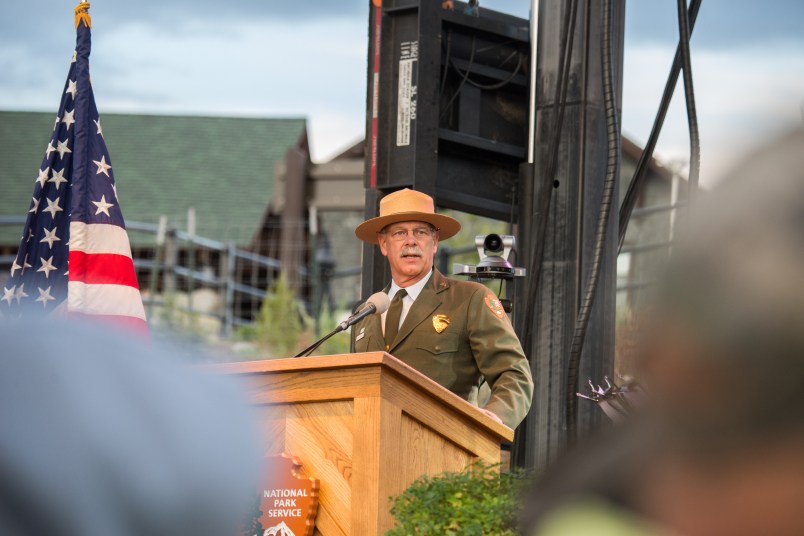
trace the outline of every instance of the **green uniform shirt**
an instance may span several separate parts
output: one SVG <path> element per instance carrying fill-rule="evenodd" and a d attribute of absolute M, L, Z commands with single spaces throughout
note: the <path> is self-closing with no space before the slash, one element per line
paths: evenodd
<path fill-rule="evenodd" d="M 388 352 L 464 399 L 477 404 L 478 389 L 482 378 L 489 384 L 491 393 L 485 408 L 495 413 L 507 426 L 514 428 L 524 419 L 532 401 L 533 383 L 529 365 L 515 332 L 497 297 L 488 289 L 479 283 L 449 279 L 436 270 L 410 308 Z M 352 349 L 356 352 L 386 351 L 380 315 L 369 315 L 352 328 Z"/>

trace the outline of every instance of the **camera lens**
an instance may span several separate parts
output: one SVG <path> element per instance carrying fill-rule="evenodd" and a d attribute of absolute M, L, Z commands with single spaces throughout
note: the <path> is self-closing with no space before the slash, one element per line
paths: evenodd
<path fill-rule="evenodd" d="M 499 253 L 503 251 L 503 243 L 502 239 L 499 235 L 495 234 L 490 234 L 485 237 L 484 242 L 484 249 L 489 252 Z"/>

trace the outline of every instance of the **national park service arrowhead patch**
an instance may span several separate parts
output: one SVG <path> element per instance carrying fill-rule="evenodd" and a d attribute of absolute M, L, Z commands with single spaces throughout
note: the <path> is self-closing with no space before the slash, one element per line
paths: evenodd
<path fill-rule="evenodd" d="M 484 300 L 489 309 L 499 318 L 501 319 L 505 316 L 505 312 L 501 303 L 499 299 L 493 294 L 490 293 L 485 296 Z"/>
<path fill-rule="evenodd" d="M 437 333 L 441 333 L 449 326 L 450 320 L 448 316 L 443 314 L 437 314 L 432 317 L 432 320 L 434 328 Z"/>

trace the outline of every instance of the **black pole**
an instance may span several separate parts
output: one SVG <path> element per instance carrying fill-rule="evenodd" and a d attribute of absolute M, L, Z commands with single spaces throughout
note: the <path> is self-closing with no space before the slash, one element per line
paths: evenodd
<path fill-rule="evenodd" d="M 517 433 L 513 454 L 514 464 L 529 467 L 544 467 L 566 447 L 566 429 L 567 363 L 580 304 L 583 281 L 587 279 L 593 257 L 597 222 L 603 196 L 607 157 L 606 128 L 600 46 L 602 8 L 599 2 L 578 2 L 565 96 L 556 87 L 564 66 L 559 64 L 565 40 L 561 30 L 573 3 L 563 0 L 541 0 L 539 6 L 537 59 L 536 138 L 534 145 L 535 172 L 530 190 L 532 194 L 531 220 L 521 213 L 522 223 L 520 237 L 539 273 L 537 284 L 532 279 L 521 286 L 531 286 L 530 293 L 524 292 L 519 300 L 532 314 L 518 322 L 523 346 L 527 349 L 535 384 L 533 407 Z M 600 378 L 613 372 L 615 313 L 617 222 L 613 214 L 606 228 L 599 287 L 590 315 L 579 370 L 580 378 Z M 614 0 L 612 8 L 612 60 L 618 110 L 621 100 L 624 17 L 624 0 Z M 580 438 L 601 424 L 599 410 L 591 405 L 580 405 L 577 422 Z M 566 107 L 561 128 L 556 127 L 562 100 Z M 551 189 L 547 212 L 539 209 L 544 205 L 545 187 Z M 537 272 L 529 271 L 528 280 Z M 527 184 L 519 189 L 524 194 Z"/>

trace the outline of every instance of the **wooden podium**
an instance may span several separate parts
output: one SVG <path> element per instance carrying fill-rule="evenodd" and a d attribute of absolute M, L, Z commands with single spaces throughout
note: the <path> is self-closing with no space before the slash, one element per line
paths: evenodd
<path fill-rule="evenodd" d="M 215 366 L 218 371 L 246 375 L 249 399 L 259 407 L 266 456 L 287 452 L 302 459 L 304 473 L 320 479 L 320 503 L 316 523 L 316 534 L 365 536 L 382 534 L 393 525 L 389 498 L 400 493 L 421 475 L 460 470 L 477 459 L 492 463 L 500 462 L 500 441 L 513 439 L 513 430 L 489 418 L 475 407 L 387 353 L 367 353 L 246 362 Z"/>

